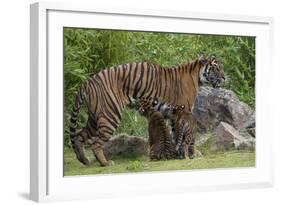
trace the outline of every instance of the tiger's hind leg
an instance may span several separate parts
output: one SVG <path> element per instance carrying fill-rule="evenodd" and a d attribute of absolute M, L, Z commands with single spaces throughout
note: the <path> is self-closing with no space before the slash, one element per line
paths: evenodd
<path fill-rule="evenodd" d="M 97 133 L 97 127 L 95 119 L 94 119 L 90 117 L 88 120 L 86 127 L 85 127 L 76 133 L 76 137 L 72 140 L 74 141 L 73 146 L 76 156 L 79 161 L 85 165 L 89 165 L 90 163 L 90 162 L 86 156 L 84 147 L 85 143 L 91 144 L 92 146 L 94 139 L 94 137 Z"/>
<path fill-rule="evenodd" d="M 104 150 L 103 149 L 106 142 L 108 142 L 111 137 L 116 129 L 120 121 L 114 123 L 114 125 L 108 120 L 105 118 L 100 118 L 98 124 L 98 132 L 96 137 L 91 147 L 94 154 L 97 160 L 100 164 L 102 166 L 109 166 L 114 165 L 114 162 L 111 160 L 107 160 L 104 154 Z"/>
<path fill-rule="evenodd" d="M 110 137 L 106 137 L 102 135 L 99 135 L 94 142 L 91 147 L 94 154 L 97 160 L 100 164 L 102 166 L 109 166 L 114 165 L 114 162 L 111 160 L 107 160 L 104 154 L 104 149 L 103 151 L 104 145 L 107 141 L 108 141 Z"/>
<path fill-rule="evenodd" d="M 159 143 L 156 143 L 152 145 L 151 144 L 150 149 L 149 156 L 151 161 L 156 161 L 161 159 L 161 153 L 162 155 L 160 148 Z"/>
<path fill-rule="evenodd" d="M 72 139 L 72 146 L 76 155 L 77 159 L 82 163 L 85 165 L 89 165 L 90 163 L 90 162 L 86 156 L 85 153 L 84 146 L 85 140 L 88 136 L 87 128 L 86 127 L 81 130 L 77 132 L 76 137 Z"/>

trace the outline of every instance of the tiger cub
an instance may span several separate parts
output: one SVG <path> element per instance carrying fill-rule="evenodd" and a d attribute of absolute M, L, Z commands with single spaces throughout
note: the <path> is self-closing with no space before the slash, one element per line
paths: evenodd
<path fill-rule="evenodd" d="M 177 158 L 182 159 L 190 158 L 191 160 L 197 152 L 200 157 L 201 153 L 194 148 L 196 127 L 197 122 L 195 118 L 193 117 L 190 106 L 180 105 L 172 105 L 162 102 L 161 102 L 156 99 L 150 99 L 146 101 L 150 103 L 150 107 L 157 111 L 161 112 L 164 118 L 165 119 L 169 119 L 171 125 L 172 131 L 172 141 L 175 145 L 175 149 L 177 154 Z"/>
<path fill-rule="evenodd" d="M 172 138 L 170 134 L 166 124 L 165 119 L 162 113 L 156 110 L 155 110 L 154 106 L 158 103 L 156 100 L 146 99 L 141 99 L 138 106 L 138 110 L 140 114 L 144 116 L 148 119 L 149 126 L 148 130 L 149 134 L 148 144 L 149 142 L 150 151 L 149 155 L 151 160 L 173 159 L 177 157 L 176 156 L 175 146 L 172 142 Z"/>
<path fill-rule="evenodd" d="M 184 108 L 186 107 L 182 105 L 180 106 L 174 106 L 173 108 L 173 112 L 175 123 L 174 127 L 175 129 L 175 134 L 174 138 L 176 146 L 175 148 L 179 158 L 182 159 L 188 159 L 186 158 L 192 159 L 196 156 L 197 156 L 201 157 L 202 155 L 199 150 L 198 151 L 195 147 L 195 135 L 197 122 L 195 118 L 193 116 L 190 110 Z"/>

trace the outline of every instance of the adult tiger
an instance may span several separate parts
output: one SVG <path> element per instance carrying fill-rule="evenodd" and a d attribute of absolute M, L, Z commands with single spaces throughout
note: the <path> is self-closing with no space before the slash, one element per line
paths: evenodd
<path fill-rule="evenodd" d="M 83 84 L 78 92 L 71 114 L 70 134 L 72 145 L 78 160 L 86 165 L 90 163 L 84 154 L 83 144 L 87 141 L 91 143 L 92 150 L 96 158 L 102 166 L 107 166 L 114 163 L 106 159 L 103 152 L 103 146 L 111 137 L 121 121 L 122 112 L 126 105 L 134 107 L 136 99 L 145 98 L 152 98 L 173 105 L 193 105 L 200 85 L 210 83 L 213 87 L 217 87 L 224 79 L 224 73 L 223 69 L 214 56 L 207 58 L 201 55 L 198 59 L 187 62 L 189 63 L 167 68 L 146 62 L 125 64 L 106 69 L 92 76 L 88 81 Z M 86 126 L 78 132 L 76 132 L 78 112 L 83 101 L 86 101 L 89 114 Z"/>

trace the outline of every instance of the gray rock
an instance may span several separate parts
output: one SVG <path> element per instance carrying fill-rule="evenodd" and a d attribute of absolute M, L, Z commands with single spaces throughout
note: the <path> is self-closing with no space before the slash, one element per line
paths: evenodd
<path fill-rule="evenodd" d="M 198 95 L 193 108 L 193 114 L 198 122 L 199 131 L 202 132 L 213 131 L 218 126 L 221 121 L 226 122 L 231 125 L 236 129 L 240 130 L 247 127 L 247 126 L 254 125 L 255 119 L 255 114 L 254 110 L 250 108 L 246 103 L 241 102 L 233 92 L 229 90 L 218 88 L 220 89 L 216 89 L 209 87 L 201 87 L 198 93 Z"/>
<path fill-rule="evenodd" d="M 121 155 L 125 157 L 130 157 L 135 156 L 142 155 L 147 153 L 147 138 L 138 137 L 134 136 L 129 136 L 125 134 L 120 135 L 112 138 L 105 144 L 104 151 L 105 156 L 110 158 L 113 156 Z"/>
<path fill-rule="evenodd" d="M 211 141 L 211 139 L 213 135 L 212 133 L 197 133 L 196 136 L 195 140 L 195 144 L 198 146 L 203 146 L 209 143 L 208 142 L 210 139 Z"/>
<path fill-rule="evenodd" d="M 215 130 L 214 142 L 217 147 L 222 147 L 226 149 L 228 149 L 234 146 L 235 148 L 240 149 L 244 149 L 250 147 L 254 147 L 255 141 L 255 139 L 249 135 L 246 135 L 242 136 L 239 132 L 239 131 L 229 124 L 225 122 L 221 122 Z"/>
<path fill-rule="evenodd" d="M 251 136 L 255 138 L 255 128 L 249 128 L 245 130 L 251 135 Z"/>
<path fill-rule="evenodd" d="M 254 136 L 249 132 L 250 131 L 246 129 L 244 130 L 243 130 L 239 132 L 240 134 L 244 139 L 243 144 L 242 142 L 241 146 L 238 147 L 238 149 L 250 148 L 254 149 L 255 147 L 255 136 Z"/>
<path fill-rule="evenodd" d="M 240 131 L 241 132 L 246 132 L 250 134 L 251 136 L 255 138 L 255 134 L 256 136 L 255 131 L 255 113 L 253 113 L 252 116 L 250 116 L 249 120 L 244 124 Z"/>

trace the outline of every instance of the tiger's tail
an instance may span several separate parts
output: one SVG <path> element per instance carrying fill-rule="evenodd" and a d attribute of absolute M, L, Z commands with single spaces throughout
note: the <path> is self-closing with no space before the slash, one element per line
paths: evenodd
<path fill-rule="evenodd" d="M 76 96 L 75 104 L 74 105 L 71 112 L 70 125 L 70 136 L 72 147 L 75 153 L 78 160 L 85 165 L 89 165 L 89 161 L 85 155 L 84 149 L 82 136 L 79 136 L 79 134 L 76 130 L 77 126 L 78 115 L 82 104 L 85 99 L 86 94 L 84 86 L 81 86 L 81 87 Z"/>

